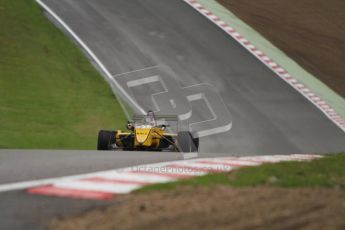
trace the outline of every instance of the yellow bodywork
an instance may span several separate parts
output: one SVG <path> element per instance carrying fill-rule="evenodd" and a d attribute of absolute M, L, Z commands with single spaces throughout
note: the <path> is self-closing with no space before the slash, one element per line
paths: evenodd
<path fill-rule="evenodd" d="M 142 147 L 140 146 L 147 147 L 157 147 L 159 146 L 161 137 L 164 133 L 164 131 L 160 128 L 153 127 L 147 128 L 143 128 L 137 127 L 135 130 L 135 141 L 134 145 L 137 147 Z"/>
<path fill-rule="evenodd" d="M 154 127 L 136 127 L 134 131 L 133 132 L 135 138 L 134 139 L 133 148 L 159 148 L 162 137 L 163 136 L 175 136 L 177 135 L 167 133 L 166 131 L 161 128 L 152 126 Z M 116 145 L 120 147 L 124 147 L 122 142 L 121 137 L 131 135 L 131 133 L 127 132 L 123 132 L 120 130 L 117 131 L 116 140 Z"/>
<path fill-rule="evenodd" d="M 100 130 L 98 136 L 97 150 L 105 150 L 120 149 L 124 151 L 162 151 L 164 150 L 179 151 L 179 137 L 181 136 L 178 131 L 178 116 L 174 115 L 155 115 L 153 111 L 148 111 L 146 115 L 134 115 L 132 120 L 128 120 L 126 127 L 128 131 L 116 130 Z M 189 134 L 188 138 L 192 135 Z"/>

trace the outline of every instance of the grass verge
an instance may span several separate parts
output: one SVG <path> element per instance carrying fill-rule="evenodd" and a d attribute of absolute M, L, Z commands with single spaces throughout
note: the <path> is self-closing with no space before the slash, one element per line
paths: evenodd
<path fill-rule="evenodd" d="M 75 44 L 71 41 L 58 29 L 46 19 L 41 10 L 34 0 L 0 0 L 0 114 L 0 148 L 36 148 L 59 149 L 95 149 L 96 145 L 97 133 L 100 128 L 112 128 L 122 126 L 126 119 L 121 107 L 114 97 L 110 88 Z"/>
<path fill-rule="evenodd" d="M 281 187 L 324 187 L 345 189 L 345 153 L 328 156 L 308 162 L 283 162 L 272 164 L 264 164 L 260 166 L 252 167 L 245 167 L 230 173 L 211 174 L 191 179 L 168 183 L 150 185 L 137 190 L 137 192 L 141 192 L 157 190 L 169 190 L 177 188 L 179 186 L 203 186 L 226 185 L 236 187 L 276 186 Z"/>

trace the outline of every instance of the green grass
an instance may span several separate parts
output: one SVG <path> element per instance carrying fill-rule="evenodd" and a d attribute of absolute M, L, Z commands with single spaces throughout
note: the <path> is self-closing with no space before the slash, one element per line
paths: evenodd
<path fill-rule="evenodd" d="M 47 20 L 39 6 L 32 0 L 0 0 L 0 148 L 36 148 L 59 149 L 95 149 L 98 129 L 103 128 L 109 128 L 122 127 L 126 119 L 121 107 L 113 95 L 109 86 L 96 71 L 76 45 L 51 23 Z"/>
<path fill-rule="evenodd" d="M 266 164 L 254 167 L 246 167 L 230 173 L 211 174 L 187 180 L 185 180 L 169 183 L 151 185 L 139 189 L 138 192 L 157 190 L 169 190 L 174 189 L 179 186 L 203 186 L 226 185 L 236 187 L 274 186 L 285 187 L 336 187 L 341 189 L 345 189 L 345 153 L 326 157 L 308 162 L 284 162 L 273 164 Z"/>

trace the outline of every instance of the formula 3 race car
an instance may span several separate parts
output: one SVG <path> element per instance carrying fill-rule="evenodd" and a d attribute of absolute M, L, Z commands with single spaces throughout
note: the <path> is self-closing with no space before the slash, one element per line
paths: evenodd
<path fill-rule="evenodd" d="M 194 138 L 191 132 L 187 131 L 178 131 L 179 124 L 178 117 L 173 115 L 156 115 L 151 110 L 145 115 L 138 115 L 134 116 L 132 121 L 128 121 L 127 126 L 128 131 L 124 132 L 121 130 L 103 130 L 99 131 L 97 150 L 120 150 L 129 151 L 133 150 L 140 151 L 167 151 L 190 152 L 197 152 L 199 145 L 199 137 Z M 171 128 L 171 123 L 175 123 L 178 126 L 175 129 Z"/>

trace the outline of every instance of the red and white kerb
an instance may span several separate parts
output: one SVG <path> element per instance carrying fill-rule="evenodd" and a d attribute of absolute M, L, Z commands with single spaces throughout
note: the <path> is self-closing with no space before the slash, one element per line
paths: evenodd
<path fill-rule="evenodd" d="M 303 84 L 296 79 L 286 70 L 269 57 L 263 52 L 256 48 L 254 45 L 228 24 L 222 20 L 217 16 L 207 9 L 201 4 L 196 0 L 183 0 L 203 15 L 213 22 L 224 31 L 243 46 L 246 49 L 256 57 L 276 74 L 300 93 L 311 102 L 327 116 L 331 120 L 339 127 L 345 132 L 345 119 L 338 114 L 328 103 L 315 94 Z"/>

